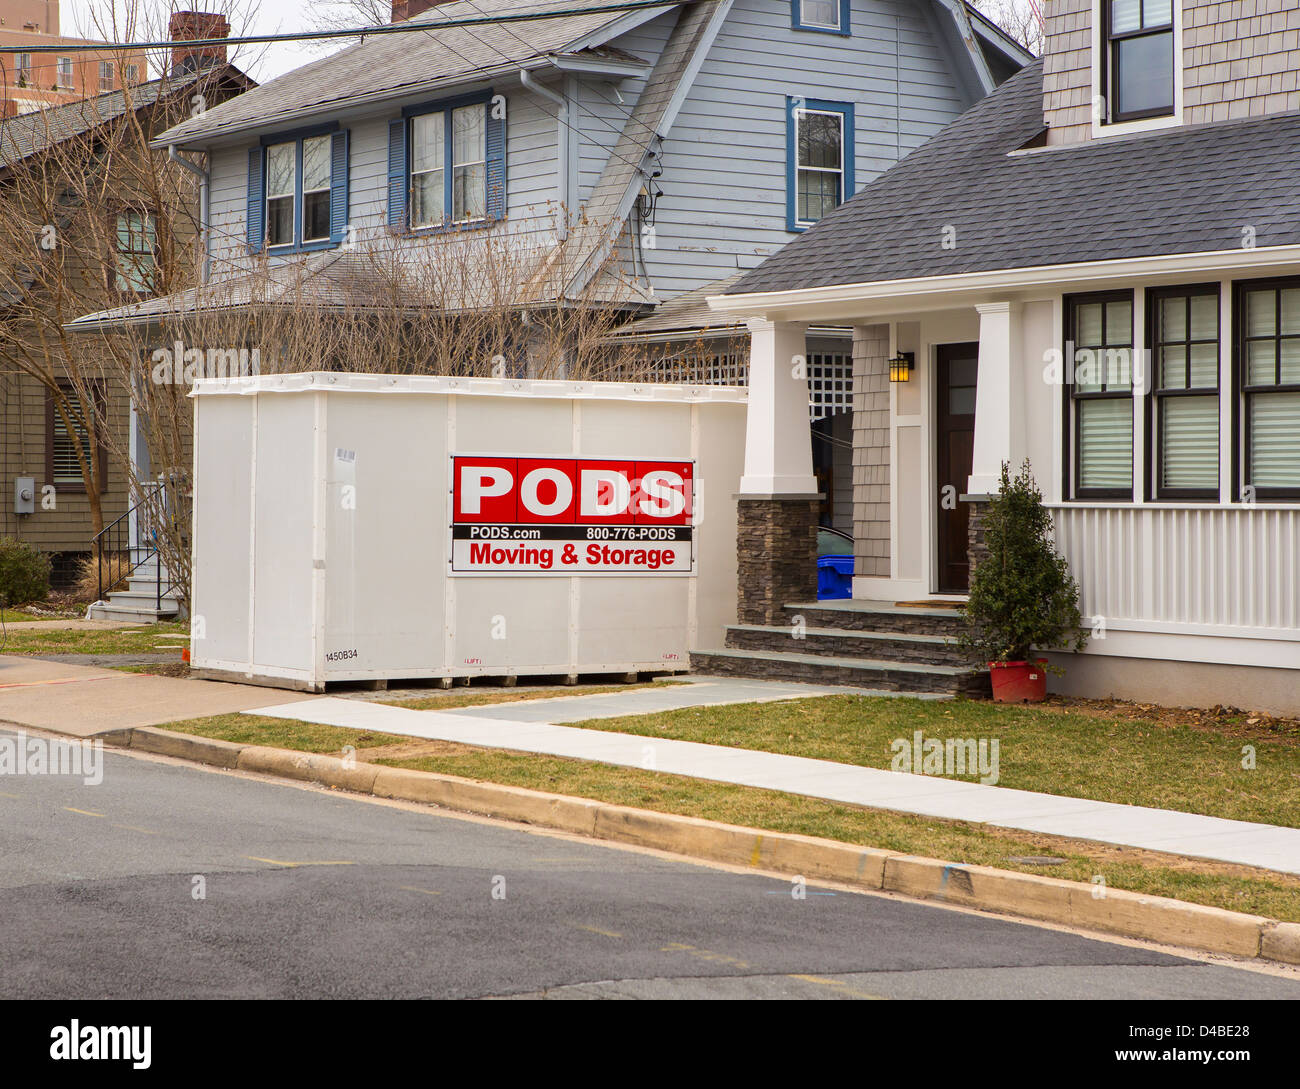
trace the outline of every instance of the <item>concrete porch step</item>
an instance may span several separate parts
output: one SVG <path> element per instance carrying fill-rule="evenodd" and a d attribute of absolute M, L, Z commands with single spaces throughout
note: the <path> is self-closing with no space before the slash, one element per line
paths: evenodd
<path fill-rule="evenodd" d="M 147 607 L 141 607 L 117 603 L 111 598 L 105 603 L 92 605 L 88 608 L 86 618 L 94 620 L 110 620 L 144 624 L 148 624 L 164 620 L 177 618 L 179 610 L 176 602 L 164 600 L 161 610 L 155 610 L 152 599 Z"/>
<path fill-rule="evenodd" d="M 802 615 L 805 625 L 859 631 L 955 637 L 965 628 L 964 615 L 958 606 L 901 606 L 894 603 L 854 599 L 843 601 L 826 600 L 784 604 L 783 613 L 793 623 L 795 617 Z"/>
<path fill-rule="evenodd" d="M 970 664 L 952 636 L 873 631 L 828 627 L 805 627 L 797 639 L 793 628 L 738 624 L 725 628 L 725 645 L 728 649 L 784 651 L 812 655 L 871 659 L 969 668 Z"/>
<path fill-rule="evenodd" d="M 942 693 L 978 696 L 987 695 L 989 680 L 985 671 L 954 666 L 767 650 L 718 649 L 690 653 L 691 667 L 695 672 L 797 681 L 818 684 L 878 688 L 904 692 Z"/>

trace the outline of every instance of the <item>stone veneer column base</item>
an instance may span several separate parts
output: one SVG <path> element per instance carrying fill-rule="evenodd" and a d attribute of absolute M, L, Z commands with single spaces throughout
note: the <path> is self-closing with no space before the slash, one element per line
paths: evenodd
<path fill-rule="evenodd" d="M 984 496 L 963 497 L 963 500 L 969 502 L 970 510 L 968 525 L 968 552 L 969 574 L 972 579 L 979 562 L 987 558 L 988 554 L 984 531 L 984 516 L 988 508 L 988 498 Z"/>
<path fill-rule="evenodd" d="M 783 499 L 749 498 L 740 495 L 738 499 L 738 621 L 745 624 L 780 625 L 787 622 L 782 610 L 786 603 L 815 601 L 817 592 L 817 531 L 820 497 Z"/>

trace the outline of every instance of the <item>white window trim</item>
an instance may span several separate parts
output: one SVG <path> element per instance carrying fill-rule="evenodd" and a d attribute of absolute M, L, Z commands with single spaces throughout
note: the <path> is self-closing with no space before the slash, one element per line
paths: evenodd
<path fill-rule="evenodd" d="M 70 57 L 59 57 L 56 68 L 57 75 L 56 82 L 61 89 L 71 89 L 74 85 L 74 66 Z"/>
<path fill-rule="evenodd" d="M 843 204 L 851 196 L 845 193 L 845 114 L 837 110 L 826 110 L 797 107 L 793 110 L 795 124 L 794 147 L 795 223 L 801 227 L 812 227 L 819 220 L 804 220 L 798 216 L 798 179 L 801 171 L 809 171 L 839 175 L 841 196 L 839 204 Z M 840 136 L 840 159 L 838 168 L 801 166 L 798 159 L 799 149 L 799 126 L 801 116 L 817 115 L 834 117 L 838 121 Z"/>
<path fill-rule="evenodd" d="M 841 30 L 841 9 L 839 0 L 831 0 L 835 13 L 835 21 L 831 23 L 824 23 L 808 18 L 806 14 L 805 0 L 799 0 L 799 26 L 838 31 Z"/>
<path fill-rule="evenodd" d="M 1172 115 L 1108 124 L 1101 120 L 1110 107 L 1102 85 L 1102 53 L 1106 44 L 1102 41 L 1103 6 L 1109 0 L 1092 0 L 1091 39 L 1091 85 L 1092 91 L 1091 134 L 1094 139 L 1156 131 L 1182 125 L 1184 96 L 1183 75 L 1183 17 L 1181 0 L 1171 0 L 1174 49 L 1173 66 L 1174 102 Z"/>

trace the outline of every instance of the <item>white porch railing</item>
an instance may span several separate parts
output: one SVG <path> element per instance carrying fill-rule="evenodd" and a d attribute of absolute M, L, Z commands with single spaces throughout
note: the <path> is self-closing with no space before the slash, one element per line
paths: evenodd
<path fill-rule="evenodd" d="M 1300 507 L 1228 507 L 1185 505 L 1122 506 L 1074 503 L 1051 505 L 1058 545 L 1080 587 L 1083 616 L 1171 625 L 1169 630 L 1236 628 L 1241 635 L 1300 628 Z"/>

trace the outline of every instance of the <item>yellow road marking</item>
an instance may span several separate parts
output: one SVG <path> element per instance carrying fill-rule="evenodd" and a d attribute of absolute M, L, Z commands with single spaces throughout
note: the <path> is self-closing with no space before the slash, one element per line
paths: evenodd
<path fill-rule="evenodd" d="M 621 938 L 624 936 L 620 933 L 602 929 L 594 926 L 578 924 L 578 929 L 590 932 L 611 938 Z"/>
<path fill-rule="evenodd" d="M 21 795 L 4 792 L 0 792 L 0 797 L 14 798 L 15 799 L 21 798 Z"/>
<path fill-rule="evenodd" d="M 106 816 L 104 814 L 80 809 L 72 807 L 63 807 L 67 811 L 88 816 L 102 818 Z"/>
<path fill-rule="evenodd" d="M 290 861 L 278 860 L 256 856 L 243 856 L 249 859 L 287 868 L 292 868 L 304 866 L 334 866 L 355 864 L 351 861 Z"/>
<path fill-rule="evenodd" d="M 826 986 L 841 988 L 841 993 L 855 997 L 872 1000 L 884 1000 L 884 996 L 867 993 L 852 988 L 844 981 L 809 975 L 791 974 L 789 978 Z"/>
<path fill-rule="evenodd" d="M 112 827 L 127 830 L 134 831 L 139 833 L 152 835 L 157 833 L 151 830 L 136 826 L 124 824 L 113 824 Z"/>
<path fill-rule="evenodd" d="M 750 865 L 756 867 L 759 863 L 763 836 L 756 836 L 750 861 Z"/>
<path fill-rule="evenodd" d="M 663 947 L 660 951 L 684 952 L 693 957 L 707 961 L 727 963 L 742 968 L 750 968 L 749 964 L 739 958 L 698 948 L 684 943 L 671 943 Z"/>
<path fill-rule="evenodd" d="M 436 890 L 430 890 L 409 886 L 399 886 L 399 889 L 406 891 L 410 891 L 432 896 L 441 895 L 441 892 Z"/>

